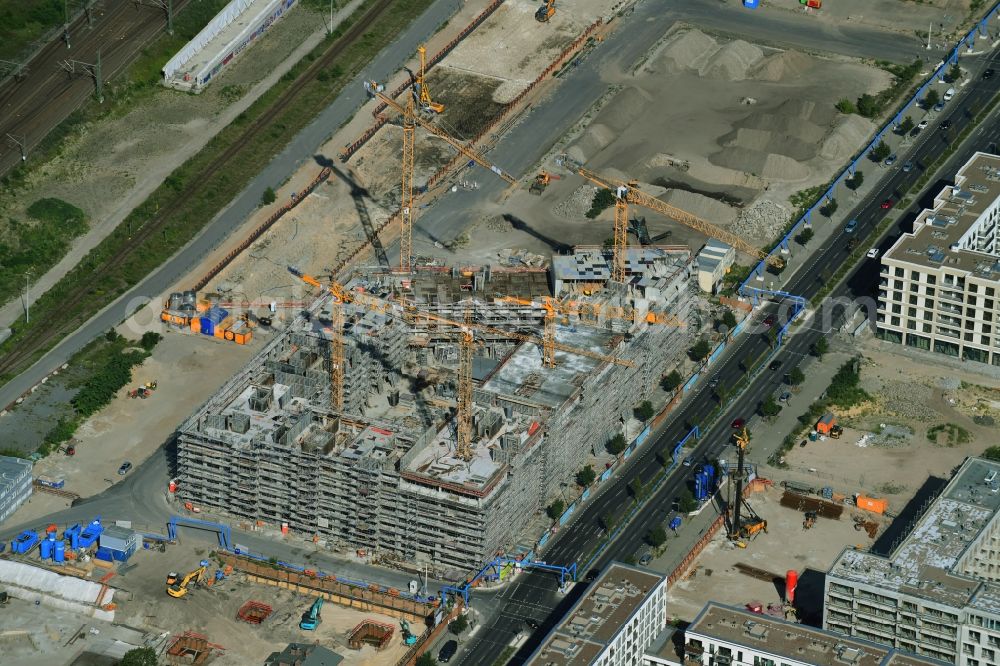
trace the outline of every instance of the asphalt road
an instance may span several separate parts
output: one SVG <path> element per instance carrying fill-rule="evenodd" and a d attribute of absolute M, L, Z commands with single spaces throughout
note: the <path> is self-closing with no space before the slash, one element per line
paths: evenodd
<path fill-rule="evenodd" d="M 368 100 L 363 85 L 366 80 L 385 80 L 400 69 L 422 43 L 459 9 L 460 0 L 437 0 L 388 47 L 382 50 L 323 112 L 294 138 L 198 236 L 131 290 L 108 306 L 84 325 L 63 340 L 35 364 L 0 388 L 0 406 L 8 405 L 58 367 L 93 339 L 123 321 L 140 307 L 189 274 L 207 253 L 212 251 L 258 207 L 263 191 L 268 187 L 286 181 L 305 161 L 314 159 L 318 148 Z"/>
<path fill-rule="evenodd" d="M 899 188 L 920 178 L 925 164 L 934 160 L 955 139 L 1000 88 L 998 76 L 984 81 L 979 74 L 984 68 L 997 66 L 994 55 L 963 61 L 975 77 L 926 130 L 921 133 L 879 184 L 844 219 L 858 219 L 854 236 L 884 251 L 905 231 L 911 231 L 913 220 L 932 195 L 917 200 L 880 239 L 868 238 L 887 212 L 881 205 L 888 198 L 899 201 Z M 716 404 L 706 378 L 674 414 L 668 424 L 617 479 L 585 507 L 544 554 L 547 563 L 568 565 L 591 552 L 604 537 L 598 520 L 606 514 L 617 516 L 628 502 L 627 485 L 635 478 L 650 484 L 659 469 L 656 452 L 668 455 L 694 424 L 701 426 Z M 764 368 L 748 387 L 721 415 L 688 455 L 701 458 L 734 457 L 726 449 L 731 433 L 730 424 L 735 418 L 750 418 L 761 402 L 781 388 L 784 372 L 798 363 L 816 340 L 844 315 L 845 302 L 873 295 L 880 271 L 878 259 L 862 261 L 827 303 L 779 348 L 773 358 L 783 363 L 776 373 Z M 550 574 L 531 572 L 486 605 L 493 611 L 492 624 L 480 633 L 459 662 L 464 666 L 489 666 L 518 633 L 526 630 L 525 618 L 530 618 L 542 626 L 517 653 L 512 663 L 522 663 L 585 587 L 579 584 L 567 598 L 557 592 L 557 580 Z M 579 572 L 583 577 L 613 561 L 637 555 L 649 530 L 668 519 L 673 501 L 690 481 L 690 468 L 679 467 L 646 503 L 643 509 L 591 566 L 591 570 Z M 791 293 L 811 298 L 846 258 L 848 235 L 841 229 L 800 264 L 785 288 Z M 735 340 L 735 346 L 709 376 L 719 378 L 722 385 L 732 385 L 743 376 L 739 361 L 760 356 L 770 351 L 765 326 L 759 325 Z M 977 150 L 993 149 L 1000 140 L 1000 123 L 995 112 L 948 161 L 942 173 L 952 173 Z M 788 303 L 768 303 L 757 316 L 758 320 L 774 312 L 781 324 L 790 313 Z M 951 120 L 951 129 L 943 132 L 936 123 L 944 119 Z M 927 192 L 938 192 L 943 182 L 931 183 Z M 916 165 L 907 173 L 900 166 L 910 160 Z M 865 168 L 870 178 L 878 167 L 873 164 Z"/>

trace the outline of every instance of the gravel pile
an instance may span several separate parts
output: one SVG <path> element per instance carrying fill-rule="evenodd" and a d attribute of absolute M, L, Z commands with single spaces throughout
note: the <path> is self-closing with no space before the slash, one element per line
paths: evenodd
<path fill-rule="evenodd" d="M 739 218 L 732 227 L 732 231 L 741 237 L 762 240 L 772 240 L 781 232 L 789 220 L 790 212 L 781 205 L 769 200 L 761 199 L 743 210 Z"/>
<path fill-rule="evenodd" d="M 910 420 L 922 422 L 928 422 L 941 417 L 938 413 L 928 407 L 933 398 L 934 390 L 927 386 L 913 382 L 893 381 L 885 381 L 880 389 L 872 395 L 886 413 L 904 420 Z"/>
<path fill-rule="evenodd" d="M 583 218 L 585 214 L 591 207 L 594 195 L 598 188 L 591 185 L 582 185 L 574 191 L 570 197 L 556 205 L 553 210 L 555 214 L 565 218 L 576 219 Z"/>
<path fill-rule="evenodd" d="M 501 216 L 495 216 L 485 219 L 483 223 L 487 230 L 499 233 L 507 233 L 513 230 L 512 224 Z"/>

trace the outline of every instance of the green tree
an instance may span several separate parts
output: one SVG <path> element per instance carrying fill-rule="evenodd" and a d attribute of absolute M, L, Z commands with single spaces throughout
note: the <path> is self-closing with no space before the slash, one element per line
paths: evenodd
<path fill-rule="evenodd" d="M 846 98 L 843 98 L 836 103 L 835 108 L 840 112 L 844 114 L 852 114 L 856 112 L 856 108 L 853 102 Z"/>
<path fill-rule="evenodd" d="M 415 666 L 437 666 L 438 662 L 431 652 L 423 652 L 418 658 Z"/>
<path fill-rule="evenodd" d="M 891 149 L 884 141 L 880 141 L 871 151 L 871 159 L 876 162 L 881 162 L 891 155 Z"/>
<path fill-rule="evenodd" d="M 122 339 L 122 336 L 113 329 L 109 329 L 105 335 L 105 340 L 110 343 L 114 343 Z"/>
<path fill-rule="evenodd" d="M 923 103 L 926 109 L 929 109 L 936 105 L 940 100 L 940 95 L 937 90 L 933 88 L 928 91 L 923 100 Z"/>
<path fill-rule="evenodd" d="M 655 410 L 651 402 L 647 400 L 641 403 L 634 411 L 634 415 L 640 420 L 645 422 L 651 419 L 655 414 Z"/>
<path fill-rule="evenodd" d="M 546 514 L 550 519 L 555 520 L 559 518 L 565 511 L 565 502 L 561 499 L 555 499 L 546 509 Z"/>
<path fill-rule="evenodd" d="M 806 227 L 796 236 L 795 240 L 801 245 L 806 245 L 814 236 L 814 230 L 810 227 Z"/>
<path fill-rule="evenodd" d="M 585 488 L 590 486 L 596 479 L 596 473 L 592 465 L 588 464 L 577 472 L 576 477 L 576 483 L 581 487 Z"/>
<path fill-rule="evenodd" d="M 683 379 L 678 371 L 675 369 L 661 379 L 661 385 L 664 390 L 671 392 L 680 386 Z"/>
<path fill-rule="evenodd" d="M 995 445 L 987 448 L 982 455 L 983 458 L 993 461 L 1000 462 L 1000 446 Z"/>
<path fill-rule="evenodd" d="M 804 372 L 797 366 L 789 372 L 788 379 L 790 384 L 794 386 L 800 385 L 804 382 L 805 378 Z"/>
<path fill-rule="evenodd" d="M 147 331 L 142 336 L 140 343 L 141 347 L 148 352 L 152 350 L 162 339 L 163 336 L 159 333 L 154 331 Z"/>
<path fill-rule="evenodd" d="M 811 353 L 818 358 L 822 359 L 822 358 L 829 350 L 829 344 L 826 337 L 820 337 L 811 347 Z"/>
<path fill-rule="evenodd" d="M 449 625 L 449 631 L 458 636 L 468 628 L 468 621 L 464 614 L 459 614 Z"/>
<path fill-rule="evenodd" d="M 845 179 L 845 185 L 854 192 L 863 184 L 864 179 L 863 172 L 857 169 L 852 177 Z"/>
<path fill-rule="evenodd" d="M 954 82 L 959 80 L 963 77 L 963 73 L 961 68 L 956 62 L 949 69 L 947 73 L 947 78 L 950 82 Z"/>
<path fill-rule="evenodd" d="M 683 513 L 689 513 L 696 510 L 700 506 L 689 489 L 685 488 L 680 497 L 678 504 L 679 510 Z"/>
<path fill-rule="evenodd" d="M 897 128 L 897 132 L 902 135 L 909 133 L 915 126 L 914 122 L 910 116 L 906 116 L 901 122 Z"/>
<path fill-rule="evenodd" d="M 120 666 L 157 666 L 158 661 L 155 650 L 150 647 L 134 648 L 126 652 L 120 662 Z"/>
<path fill-rule="evenodd" d="M 865 93 L 858 98 L 856 103 L 857 111 L 859 114 L 867 118 L 876 118 L 881 112 L 882 106 L 878 98 L 872 95 Z"/>
<path fill-rule="evenodd" d="M 617 456 L 624 451 L 627 445 L 624 435 L 618 433 L 606 443 L 606 450 L 613 455 Z"/>
<path fill-rule="evenodd" d="M 701 361 L 707 357 L 712 350 L 708 341 L 703 338 L 697 341 L 689 350 L 689 353 L 692 358 L 697 361 Z"/>
<path fill-rule="evenodd" d="M 602 529 L 606 532 L 611 532 L 615 525 L 615 521 L 614 517 L 610 514 L 605 513 L 601 516 L 598 521 Z"/>
<path fill-rule="evenodd" d="M 775 400 L 773 396 L 768 396 L 767 399 L 762 402 L 759 407 L 759 411 L 762 416 L 769 418 L 776 416 L 780 413 L 781 407 Z"/>
<path fill-rule="evenodd" d="M 592 200 L 591 207 L 585 214 L 587 218 L 592 219 L 596 218 L 601 212 L 615 204 L 615 194 L 609 189 L 603 188 L 596 191 Z"/>
<path fill-rule="evenodd" d="M 737 320 L 735 315 L 732 311 L 727 309 L 723 312 L 722 319 L 722 324 L 729 330 L 734 329 L 737 325 Z"/>
<path fill-rule="evenodd" d="M 276 200 L 276 194 L 272 187 L 267 187 L 263 192 L 261 196 L 261 205 L 268 205 L 273 204 Z"/>
<path fill-rule="evenodd" d="M 832 217 L 839 207 L 836 199 L 829 199 L 820 209 L 820 213 L 828 218 Z"/>
<path fill-rule="evenodd" d="M 667 542 L 667 535 L 665 529 L 661 526 L 656 526 L 648 531 L 645 537 L 645 541 L 651 546 L 655 548 L 660 548 Z"/>
<path fill-rule="evenodd" d="M 628 491 L 636 501 L 640 500 L 644 495 L 646 490 L 640 478 L 637 475 L 628 485 Z"/>

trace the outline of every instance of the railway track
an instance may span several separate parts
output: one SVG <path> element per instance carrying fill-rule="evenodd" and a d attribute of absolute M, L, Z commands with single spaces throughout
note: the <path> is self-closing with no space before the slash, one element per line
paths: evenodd
<path fill-rule="evenodd" d="M 64 296 L 67 303 L 76 302 L 102 282 L 104 275 L 111 274 L 150 237 L 164 229 L 170 217 L 179 210 L 186 201 L 201 190 L 209 178 L 224 168 L 272 122 L 284 109 L 293 104 L 301 91 L 352 44 L 392 6 L 394 0 L 379 0 L 372 4 L 359 21 L 337 40 L 299 76 L 265 112 L 248 126 L 240 136 L 222 153 L 211 162 L 167 205 L 160 208 L 156 215 L 134 232 L 131 238 Z M 0 373 L 8 373 L 20 370 L 22 364 L 48 345 L 89 318 L 90 313 L 66 319 L 63 312 L 53 311 L 36 320 L 39 333 L 0 359 Z"/>

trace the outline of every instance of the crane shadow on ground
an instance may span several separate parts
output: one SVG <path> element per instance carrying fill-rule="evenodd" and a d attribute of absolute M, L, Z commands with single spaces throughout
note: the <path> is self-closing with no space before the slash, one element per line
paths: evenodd
<path fill-rule="evenodd" d="M 358 183 L 354 176 L 338 166 L 330 159 L 325 156 L 317 154 L 313 158 L 321 167 L 329 167 L 337 177 L 350 187 L 350 195 L 353 201 L 366 237 L 368 241 L 372 246 L 380 266 L 384 268 L 389 268 L 389 261 L 385 248 L 378 237 L 365 200 L 372 200 L 369 191 Z"/>

